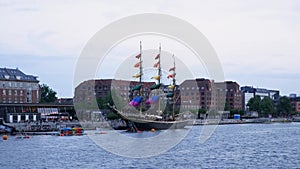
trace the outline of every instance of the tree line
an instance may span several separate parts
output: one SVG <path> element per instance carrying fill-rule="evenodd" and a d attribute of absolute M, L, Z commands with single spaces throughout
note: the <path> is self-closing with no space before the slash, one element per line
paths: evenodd
<path fill-rule="evenodd" d="M 291 103 L 289 98 L 285 96 L 281 97 L 280 98 L 277 104 L 275 105 L 272 99 L 266 96 L 262 100 L 260 96 L 255 96 L 249 100 L 246 106 L 248 107 L 249 111 L 254 111 L 258 112 L 260 118 L 261 117 L 267 117 L 270 115 L 272 115 L 272 117 L 288 117 L 292 115 L 292 108 Z"/>

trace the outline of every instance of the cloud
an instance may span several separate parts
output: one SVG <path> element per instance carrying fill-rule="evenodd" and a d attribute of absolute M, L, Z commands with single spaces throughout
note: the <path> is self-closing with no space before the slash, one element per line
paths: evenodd
<path fill-rule="evenodd" d="M 295 83 L 295 79 L 300 72 L 299 61 L 300 45 L 300 2 L 296 0 L 269 0 L 265 1 L 255 0 L 242 1 L 234 0 L 224 1 L 220 0 L 214 1 L 194 1 L 184 2 L 177 0 L 162 1 L 158 0 L 150 1 L 120 1 L 116 0 L 110 1 L 40 1 L 30 0 L 25 3 L 12 1 L 0 1 L 0 22 L 1 26 L 0 35 L 0 54 L 1 60 L 4 56 L 16 56 L 39 62 L 39 58 L 46 59 L 50 56 L 74 59 L 70 63 L 74 63 L 88 40 L 98 31 L 106 25 L 120 18 L 140 13 L 162 13 L 172 15 L 185 20 L 199 29 L 210 41 L 218 54 L 225 73 L 225 78 L 233 79 L 244 84 L 245 74 L 250 80 L 246 82 L 250 84 L 256 79 L 270 78 L 263 73 L 272 75 L 272 81 L 260 80 L 261 85 L 265 86 L 277 84 L 285 88 L 283 84 L 282 76 L 291 77 L 284 79 L 291 84 Z M 22 59 L 18 62 L 13 61 L 17 57 L 11 57 L 12 62 L 1 62 L 10 65 L 16 63 L 21 70 L 28 62 Z M 45 70 L 34 70 L 39 74 L 46 75 Z M 52 59 L 50 67 L 55 67 L 56 62 Z M 73 75 L 72 70 L 65 70 L 69 76 Z M 67 85 L 62 84 L 57 87 L 66 89 Z M 294 86 L 291 90 L 296 91 L 298 87 Z M 172 51 L 172 46 L 164 49 Z M 53 70 L 53 74 L 61 72 Z M 67 96 L 73 96 L 70 92 Z M 67 84 L 72 82 L 68 80 Z M 176 52 L 181 55 L 180 51 Z"/>

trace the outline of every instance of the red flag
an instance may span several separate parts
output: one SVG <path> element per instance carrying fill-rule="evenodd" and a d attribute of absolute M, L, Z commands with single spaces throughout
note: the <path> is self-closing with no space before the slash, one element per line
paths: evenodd
<path fill-rule="evenodd" d="M 135 64 L 134 67 L 137 68 L 140 66 L 140 62 L 139 62 Z"/>
<path fill-rule="evenodd" d="M 138 54 L 136 57 L 138 60 L 141 56 L 141 54 Z"/>
<path fill-rule="evenodd" d="M 154 68 L 157 68 L 159 64 L 159 62 L 158 62 L 154 64 Z"/>
<path fill-rule="evenodd" d="M 154 58 L 157 59 L 160 57 L 160 54 L 159 54 Z"/>
<path fill-rule="evenodd" d="M 168 78 L 174 78 L 175 74 L 176 73 L 172 74 L 171 74 L 166 77 Z"/>
<path fill-rule="evenodd" d="M 171 68 L 170 67 L 169 71 L 174 71 L 175 69 L 175 67 Z"/>

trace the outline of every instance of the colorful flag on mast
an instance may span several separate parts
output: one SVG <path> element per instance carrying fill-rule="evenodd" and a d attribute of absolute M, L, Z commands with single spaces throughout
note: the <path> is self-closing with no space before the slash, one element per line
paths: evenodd
<path fill-rule="evenodd" d="M 135 64 L 134 67 L 137 68 L 140 66 L 140 62 L 139 62 Z"/>
<path fill-rule="evenodd" d="M 156 60 L 159 59 L 160 55 L 159 53 L 155 58 Z"/>
<path fill-rule="evenodd" d="M 131 77 L 136 78 L 142 77 L 141 76 L 141 74 L 137 74 L 134 76 Z"/>
<path fill-rule="evenodd" d="M 174 71 L 175 69 L 175 67 L 173 67 L 168 70 L 170 71 Z"/>
<path fill-rule="evenodd" d="M 168 75 L 167 78 L 174 78 L 175 74 L 175 73 Z"/>
<path fill-rule="evenodd" d="M 136 57 L 138 60 L 141 56 L 141 54 L 138 54 Z"/>
<path fill-rule="evenodd" d="M 158 75 L 153 77 L 150 79 L 160 80 L 160 76 Z"/>

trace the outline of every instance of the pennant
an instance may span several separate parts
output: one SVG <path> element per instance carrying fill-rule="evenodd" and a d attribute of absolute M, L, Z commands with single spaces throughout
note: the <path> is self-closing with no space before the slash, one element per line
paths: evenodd
<path fill-rule="evenodd" d="M 137 68 L 140 66 L 140 62 L 139 62 L 135 64 L 134 67 Z"/>
<path fill-rule="evenodd" d="M 173 67 L 168 70 L 170 71 L 174 71 L 175 69 L 175 67 Z"/>
<path fill-rule="evenodd" d="M 159 59 L 160 55 L 159 53 L 155 58 L 155 60 Z"/>
<path fill-rule="evenodd" d="M 135 56 L 138 60 L 141 56 L 141 54 L 137 54 L 139 55 Z"/>
<path fill-rule="evenodd" d="M 154 64 L 154 68 L 157 68 L 159 64 L 159 62 L 158 62 Z"/>

